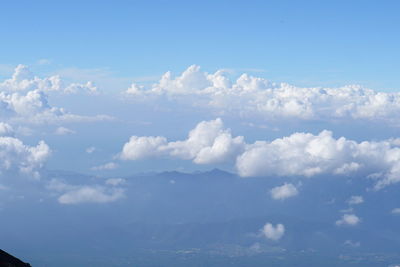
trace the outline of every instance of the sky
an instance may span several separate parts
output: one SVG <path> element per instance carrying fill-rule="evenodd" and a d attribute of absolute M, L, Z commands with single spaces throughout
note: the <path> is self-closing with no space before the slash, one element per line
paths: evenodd
<path fill-rule="evenodd" d="M 292 83 L 301 86 L 336 86 L 348 84 L 360 84 L 376 90 L 396 90 L 398 82 L 399 56 L 397 52 L 400 37 L 395 33 L 400 20 L 397 15 L 399 1 L 336 1 L 332 2 L 310 1 L 204 1 L 198 2 L 184 1 L 72 1 L 55 3 L 51 1 L 5 1 L 2 6 L 3 13 L 1 19 L 2 51 L 1 55 L 3 74 L 10 72 L 8 67 L 20 64 L 34 65 L 41 60 L 50 60 L 52 67 L 36 67 L 40 73 L 70 69 L 80 70 L 99 75 L 108 75 L 112 78 L 122 78 L 151 81 L 166 71 L 180 72 L 192 64 L 197 64 L 209 71 L 228 68 L 240 72 L 252 72 L 275 81 Z M 109 85 L 108 90 L 116 89 Z"/>
<path fill-rule="evenodd" d="M 1 4 L 0 34 L 0 191 L 18 187 L 24 181 L 42 186 L 43 191 L 56 196 L 58 204 L 103 203 L 119 201 L 125 193 L 123 176 L 141 173 L 168 171 L 192 172 L 219 168 L 243 177 L 277 177 L 282 178 L 361 177 L 373 183 L 368 190 L 379 191 L 400 183 L 400 99 L 398 71 L 400 67 L 399 1 L 89 1 L 5 1 Z M 48 171 L 69 171 L 109 178 L 103 185 L 70 185 L 67 181 L 42 179 Z M 284 199 L 299 195 L 299 184 L 285 183 L 271 190 L 272 199 Z M 285 232 L 284 225 L 266 223 L 263 230 L 268 239 L 279 240 Z M 350 211 L 335 223 L 339 225 L 359 225 L 360 219 Z M 350 203 L 362 204 L 363 198 L 356 194 Z"/>
<path fill-rule="evenodd" d="M 203 1 L 198 3 L 182 1 L 73 1 L 55 3 L 51 1 L 8 1 L 1 4 L 4 14 L 0 17 L 2 41 L 0 56 L 0 77 L 3 82 L 4 98 L 14 111 L 4 111 L 4 122 L 10 124 L 21 140 L 33 144 L 43 140 L 52 145 L 52 154 L 45 163 L 50 168 L 89 172 L 106 163 L 115 162 L 111 171 L 122 174 L 168 168 L 194 170 L 202 166 L 162 156 L 154 161 L 141 160 L 139 164 L 123 160 L 117 164 L 123 146 L 131 136 L 160 136 L 175 140 L 184 140 L 191 129 L 201 122 L 221 119 L 223 126 L 251 142 L 259 140 L 269 141 L 299 132 L 309 132 L 315 135 L 326 129 L 336 138 L 343 136 L 355 141 L 380 140 L 397 137 L 398 92 L 399 36 L 395 33 L 400 21 L 396 11 L 399 6 L 398 1 L 337 1 L 330 3 L 315 1 Z M 221 165 L 231 171 L 236 171 L 232 164 Z M 17 93 L 21 99 L 13 98 L 11 92 Z M 88 148 L 97 153 L 85 153 Z M 324 94 L 329 89 L 329 100 Z"/>

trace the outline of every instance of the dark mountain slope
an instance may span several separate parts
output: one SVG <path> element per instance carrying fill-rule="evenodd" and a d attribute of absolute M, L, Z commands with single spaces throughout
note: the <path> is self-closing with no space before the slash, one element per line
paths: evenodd
<path fill-rule="evenodd" d="M 9 254 L 2 250 L 0 250 L 0 267 L 30 267 L 31 265 L 23 262 L 17 258 Z"/>

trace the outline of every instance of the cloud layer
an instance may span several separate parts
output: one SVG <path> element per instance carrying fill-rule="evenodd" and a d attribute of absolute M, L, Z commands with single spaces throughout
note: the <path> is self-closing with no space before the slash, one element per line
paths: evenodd
<path fill-rule="evenodd" d="M 224 129 L 222 119 L 218 119 L 210 121 L 202 121 L 190 132 L 186 140 L 170 142 L 163 136 L 153 136 L 143 137 L 133 136 L 123 147 L 119 157 L 124 160 L 136 160 L 155 157 L 166 157 L 190 160 L 197 164 L 214 164 L 224 162 L 232 162 L 235 166 L 239 175 L 244 177 L 255 176 L 300 176 L 309 177 L 321 175 L 360 175 L 376 180 L 376 190 L 400 181 L 400 150 L 397 140 L 391 139 L 377 142 L 371 141 L 358 142 L 341 137 L 337 139 L 333 137 L 333 133 L 325 130 L 316 135 L 309 133 L 295 133 L 289 136 L 269 141 L 257 141 L 251 144 L 246 143 L 243 136 L 233 137 L 229 129 Z"/>
<path fill-rule="evenodd" d="M 220 113 L 229 113 L 242 116 L 255 116 L 267 119 L 293 118 L 307 120 L 325 120 L 329 121 L 341 119 L 353 119 L 384 120 L 392 123 L 399 124 L 400 106 L 400 93 L 392 93 L 378 92 L 355 85 L 336 88 L 306 88 L 298 87 L 285 83 L 274 83 L 262 78 L 255 77 L 244 74 L 235 80 L 229 79 L 227 71 L 219 70 L 212 74 L 201 71 L 199 66 L 192 65 L 179 76 L 173 77 L 171 72 L 164 73 L 159 82 L 149 87 L 140 86 L 134 83 L 126 90 L 126 94 L 138 99 L 149 98 L 149 99 L 162 98 L 169 102 L 187 103 L 216 111 Z"/>

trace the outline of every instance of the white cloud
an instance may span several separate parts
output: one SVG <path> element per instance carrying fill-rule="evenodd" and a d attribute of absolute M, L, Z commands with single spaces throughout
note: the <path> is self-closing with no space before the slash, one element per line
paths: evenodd
<path fill-rule="evenodd" d="M 284 200 L 284 199 L 296 196 L 298 194 L 298 190 L 297 189 L 293 184 L 289 183 L 285 183 L 284 185 L 275 187 L 270 190 L 271 197 L 274 199 L 279 200 Z"/>
<path fill-rule="evenodd" d="M 73 185 L 67 184 L 59 180 L 53 179 L 47 186 L 48 189 L 55 192 L 62 193 L 58 198 L 58 202 L 61 204 L 70 204 L 93 203 L 107 203 L 116 201 L 124 197 L 125 190 L 121 187 L 117 187 L 117 184 L 109 183 L 108 184 L 106 180 L 106 185 Z M 121 185 L 121 183 L 118 184 Z"/>
<path fill-rule="evenodd" d="M 53 76 L 44 78 L 40 78 L 36 76 L 31 72 L 27 66 L 23 65 L 18 65 L 15 69 L 13 74 L 11 78 L 6 80 L 0 84 L 0 90 L 7 91 L 30 91 L 37 90 L 42 92 L 59 91 L 65 93 L 76 93 L 80 92 L 97 93 L 97 88 L 90 81 L 85 84 L 72 83 L 67 85 L 66 86 L 58 75 Z"/>
<path fill-rule="evenodd" d="M 14 133 L 14 129 L 9 124 L 2 122 L 0 122 L 0 136 L 12 136 Z"/>
<path fill-rule="evenodd" d="M 263 227 L 261 231 L 261 233 L 267 238 L 276 241 L 282 238 L 285 232 L 285 228 L 283 224 L 278 224 L 275 226 L 270 223 L 266 223 Z"/>
<path fill-rule="evenodd" d="M 73 122 L 84 122 L 104 120 L 109 120 L 114 119 L 109 116 L 104 115 L 92 116 L 83 116 L 70 113 L 62 108 L 52 107 L 48 102 L 48 92 L 61 92 L 68 93 L 82 91 L 93 93 L 97 90 L 91 82 L 84 84 L 75 83 L 64 86 L 59 76 L 53 76 L 41 79 L 33 75 L 26 66 L 19 65 L 11 78 L 0 83 L 0 116 L 4 119 L 17 122 L 21 122 L 37 124 L 48 123 Z"/>
<path fill-rule="evenodd" d="M 16 138 L 8 136 L 0 136 L 0 170 L 2 173 L 16 171 L 20 173 L 28 175 L 32 175 L 33 177 L 38 178 L 40 174 L 38 172 L 42 167 L 45 162 L 51 154 L 51 150 L 45 142 L 40 141 L 37 146 L 29 146 L 25 145 L 22 141 Z"/>
<path fill-rule="evenodd" d="M 340 220 L 336 221 L 336 225 L 340 226 L 341 225 L 355 226 L 356 225 L 360 223 L 361 219 L 357 216 L 353 214 L 344 214 Z"/>
<path fill-rule="evenodd" d="M 123 190 L 119 188 L 110 190 L 106 190 L 106 187 L 94 186 L 83 186 L 67 192 L 60 196 L 57 200 L 62 204 L 69 204 L 92 203 L 104 203 L 113 202 L 123 197 L 124 195 Z"/>
<path fill-rule="evenodd" d="M 75 134 L 76 132 L 70 129 L 63 127 L 59 127 L 55 130 L 55 134 L 58 135 L 64 135 Z"/>
<path fill-rule="evenodd" d="M 351 198 L 347 200 L 347 203 L 350 205 L 356 205 L 361 204 L 365 201 L 364 200 L 362 196 L 351 196 Z"/>
<path fill-rule="evenodd" d="M 375 189 L 379 189 L 390 184 L 400 182 L 400 149 L 397 147 L 393 147 L 389 141 L 373 142 L 364 141 L 360 143 L 341 137 L 337 139 L 334 138 L 332 132 L 326 130 L 316 135 L 305 133 L 295 133 L 287 137 L 276 139 L 270 142 L 262 141 L 258 141 L 253 144 L 247 146 L 245 152 L 237 158 L 236 166 L 241 176 L 270 176 L 274 175 L 281 176 L 285 176 L 300 175 L 308 177 L 324 174 L 343 175 L 348 175 L 355 174 L 373 177 L 377 180 Z"/>
<path fill-rule="evenodd" d="M 159 82 L 148 88 L 134 84 L 125 92 L 137 99 L 158 97 L 170 101 L 177 101 L 182 104 L 195 101 L 195 105 L 221 112 L 244 116 L 261 116 L 265 119 L 293 118 L 311 120 L 363 119 L 384 120 L 398 123 L 400 112 L 400 93 L 377 92 L 360 86 L 347 86 L 336 88 L 305 88 L 297 87 L 284 83 L 274 83 L 262 78 L 255 77 L 244 74 L 234 81 L 228 78 L 224 69 L 211 74 L 201 71 L 198 66 L 192 65 L 179 76 L 173 77 L 169 71 L 163 75 Z"/>
<path fill-rule="evenodd" d="M 386 186 L 400 181 L 400 149 L 391 139 L 377 142 L 366 141 L 359 143 L 342 137 L 335 139 L 332 132 L 324 130 L 317 135 L 309 133 L 295 133 L 289 136 L 276 139 L 270 142 L 266 141 L 257 141 L 252 144 L 246 144 L 242 136 L 233 137 L 229 129 L 224 129 L 222 119 L 217 119 L 210 121 L 202 121 L 191 131 L 187 139 L 182 141 L 169 142 L 165 137 L 159 136 L 142 137 L 132 136 L 129 141 L 123 147 L 120 158 L 124 160 L 136 160 L 154 157 L 166 157 L 190 160 L 197 164 L 214 164 L 224 162 L 234 162 L 239 175 L 243 177 L 260 176 L 301 176 L 310 177 L 323 174 L 336 175 L 361 175 L 376 180 L 375 189 L 380 189 Z"/>
<path fill-rule="evenodd" d="M 396 208 L 392 209 L 391 213 L 394 214 L 400 214 L 400 208 Z"/>
<path fill-rule="evenodd" d="M 91 169 L 96 171 L 107 170 L 112 170 L 118 168 L 118 164 L 117 164 L 113 162 L 107 162 L 109 163 L 105 163 L 105 164 L 93 167 Z"/>
<path fill-rule="evenodd" d="M 123 147 L 120 157 L 125 160 L 135 160 L 158 156 L 168 156 L 182 159 L 191 160 L 198 164 L 207 164 L 225 162 L 230 160 L 234 160 L 236 155 L 243 150 L 244 146 L 243 137 L 240 136 L 233 138 L 229 129 L 223 129 L 223 124 L 221 118 L 216 120 L 200 122 L 194 129 L 190 131 L 187 139 L 183 141 L 168 142 L 165 137 L 158 136 L 142 137 L 132 136 L 128 142 Z"/>

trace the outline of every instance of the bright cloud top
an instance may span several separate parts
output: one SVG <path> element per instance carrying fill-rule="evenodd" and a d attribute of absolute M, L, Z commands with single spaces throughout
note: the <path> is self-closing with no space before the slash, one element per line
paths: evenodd
<path fill-rule="evenodd" d="M 265 119 L 292 118 L 309 120 L 356 119 L 386 120 L 397 123 L 400 113 L 400 93 L 390 93 L 378 92 L 359 86 L 346 86 L 338 88 L 305 88 L 297 87 L 284 83 L 274 83 L 262 78 L 255 77 L 244 74 L 234 81 L 228 78 L 224 69 L 211 74 L 201 71 L 199 66 L 192 65 L 179 76 L 173 77 L 169 71 L 163 75 L 159 82 L 148 88 L 133 83 L 126 93 L 140 99 L 148 97 L 152 98 L 157 97 L 164 98 L 168 101 L 177 101 L 186 102 L 221 112 L 244 116 L 260 116 Z"/>
<path fill-rule="evenodd" d="M 357 216 L 353 214 L 344 214 L 340 220 L 336 221 L 336 225 L 341 226 L 341 225 L 354 226 L 360 223 L 361 221 L 361 219 Z"/>
<path fill-rule="evenodd" d="M 202 121 L 190 132 L 187 140 L 170 142 L 163 136 L 153 136 L 143 137 L 133 136 L 123 147 L 119 157 L 124 160 L 136 160 L 155 157 L 166 157 L 190 160 L 197 164 L 215 164 L 223 162 L 233 162 L 239 174 L 244 177 L 253 176 L 289 176 L 298 175 L 308 177 L 326 174 L 333 175 L 361 175 L 376 180 L 376 190 L 385 186 L 400 181 L 400 149 L 393 139 L 376 142 L 365 141 L 360 143 L 341 137 L 337 139 L 333 137 L 332 132 L 324 130 L 317 135 L 309 133 L 295 133 L 289 136 L 269 141 L 257 141 L 252 144 L 247 144 L 242 136 L 233 137 L 229 129 L 224 129 L 222 119 L 218 119 L 210 121 Z"/>
<path fill-rule="evenodd" d="M 276 241 L 282 238 L 285 232 L 285 228 L 283 224 L 277 224 L 275 227 L 274 225 L 270 223 L 266 223 L 262 229 L 261 231 L 264 236 L 268 239 L 270 239 Z"/>
<path fill-rule="evenodd" d="M 0 83 L 0 116 L 4 119 L 11 119 L 22 120 L 31 123 L 50 123 L 66 121 L 84 121 L 84 122 L 110 119 L 110 117 L 102 115 L 90 117 L 72 114 L 61 108 L 49 106 L 48 97 L 47 93 L 52 91 L 56 92 L 71 93 L 86 92 L 95 93 L 97 90 L 90 81 L 86 85 L 78 84 L 74 84 L 64 85 L 59 76 L 53 76 L 41 79 L 33 75 L 26 66 L 20 65 L 16 67 L 13 77 Z"/>
<path fill-rule="evenodd" d="M 132 136 L 129 141 L 123 148 L 120 157 L 125 160 L 135 160 L 159 156 L 165 156 L 174 157 L 187 160 L 193 160 L 194 163 L 201 164 L 214 164 L 234 160 L 237 155 L 242 152 L 245 146 L 242 136 L 233 138 L 229 129 L 223 129 L 223 123 L 221 119 L 200 122 L 189 134 L 187 139 L 183 141 L 169 142 L 165 137 L 157 136 L 144 137 Z"/>
<path fill-rule="evenodd" d="M 106 181 L 105 185 L 101 185 L 97 184 L 93 185 L 73 185 L 67 184 L 59 180 L 54 179 L 50 181 L 47 187 L 50 190 L 59 193 L 58 202 L 61 204 L 70 204 L 93 203 L 104 203 L 113 202 L 118 200 L 124 197 L 124 189 L 116 186 L 121 185 L 122 181 L 119 183 Z"/>
<path fill-rule="evenodd" d="M 270 193 L 272 198 L 276 200 L 283 200 L 298 195 L 298 191 L 296 187 L 293 184 L 289 183 L 285 183 L 284 185 L 275 187 L 271 189 Z"/>
<path fill-rule="evenodd" d="M 39 171 L 50 155 L 51 151 L 48 145 L 44 141 L 40 141 L 37 146 L 30 146 L 26 145 L 19 139 L 9 135 L 13 133 L 13 130 L 11 126 L 5 123 L 0 123 L 0 173 L 17 171 L 22 174 L 30 175 L 36 178 L 40 177 L 39 176 Z"/>
<path fill-rule="evenodd" d="M 90 81 L 85 84 L 72 83 L 70 84 L 65 84 L 58 75 L 53 76 L 44 78 L 40 78 L 36 76 L 31 72 L 27 66 L 23 65 L 18 65 L 15 70 L 11 78 L 6 80 L 0 84 L 0 89 L 3 91 L 7 90 L 12 91 L 27 91 L 38 90 L 44 92 L 57 91 L 65 93 L 70 93 L 87 92 L 92 94 L 97 93 L 97 88 Z"/>

